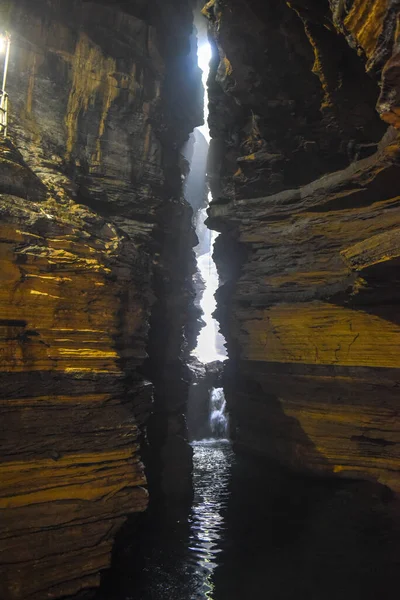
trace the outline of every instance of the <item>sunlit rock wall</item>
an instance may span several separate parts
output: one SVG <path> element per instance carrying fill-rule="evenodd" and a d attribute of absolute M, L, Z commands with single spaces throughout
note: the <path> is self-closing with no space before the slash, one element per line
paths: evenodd
<path fill-rule="evenodd" d="M 21 0 L 0 3 L 0 24 L 12 33 L 8 88 L 11 110 L 10 139 L 0 145 L 0 365 L 1 447 L 0 484 L 0 599 L 9 600 L 68 597 L 99 584 L 100 571 L 108 566 L 115 534 L 128 513 L 144 511 L 148 501 L 144 468 L 140 461 L 138 442 L 152 409 L 153 387 L 142 375 L 149 346 L 149 326 L 156 306 L 158 323 L 168 318 L 162 337 L 170 361 L 178 362 L 185 340 L 184 322 L 190 309 L 193 235 L 190 225 L 190 210 L 182 199 L 179 149 L 193 127 L 201 122 L 201 94 L 198 69 L 189 42 L 192 26 L 191 2 L 108 2 Z M 173 287 L 160 288 L 158 280 L 169 278 L 175 272 Z M 158 385 L 162 377 L 148 368 L 148 376 Z M 174 430 L 172 434 L 182 439 L 185 431 Z M 175 307 L 167 316 L 164 305 Z"/>
<path fill-rule="evenodd" d="M 400 290 L 398 277 L 400 216 L 399 193 L 399 139 L 397 130 L 387 124 L 398 125 L 398 3 L 389 1 L 348 2 L 235 0 L 229 3 L 210 1 L 203 10 L 209 21 L 216 53 L 210 85 L 210 122 L 213 139 L 213 184 L 215 200 L 210 211 L 210 225 L 222 232 L 215 252 L 223 285 L 218 292 L 218 314 L 231 357 L 225 378 L 231 417 L 231 430 L 237 444 L 276 458 L 300 470 L 371 478 L 399 490 L 399 449 L 398 398 L 400 331 L 398 308 Z"/>

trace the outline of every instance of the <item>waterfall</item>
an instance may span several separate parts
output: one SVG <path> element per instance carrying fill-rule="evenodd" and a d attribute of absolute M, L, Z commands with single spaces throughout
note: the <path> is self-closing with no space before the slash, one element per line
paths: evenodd
<path fill-rule="evenodd" d="M 210 394 L 210 426 L 214 439 L 226 439 L 228 436 L 228 428 L 229 424 L 228 417 L 226 413 L 226 402 L 223 388 L 213 388 Z"/>

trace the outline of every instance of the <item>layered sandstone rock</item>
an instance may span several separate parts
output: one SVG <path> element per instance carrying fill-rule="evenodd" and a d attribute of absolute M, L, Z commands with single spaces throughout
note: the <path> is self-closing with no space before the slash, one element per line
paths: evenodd
<path fill-rule="evenodd" d="M 145 510 L 147 503 L 146 481 L 138 453 L 138 430 L 132 405 L 151 401 L 151 390 L 146 394 L 146 384 L 140 380 L 128 387 L 121 360 L 141 362 L 144 351 L 143 325 L 148 308 L 132 276 L 132 268 L 138 256 L 113 227 L 92 213 L 76 205 L 60 207 L 50 202 L 27 202 L 15 196 L 3 195 L 0 202 L 1 220 L 1 369 L 2 455 L 1 474 L 0 593 L 2 598 L 29 598 L 58 597 L 98 583 L 99 571 L 108 564 L 113 538 L 128 512 Z"/>
<path fill-rule="evenodd" d="M 153 324 L 169 318 L 163 341 L 170 363 L 179 363 L 185 341 L 184 327 L 191 302 L 191 248 L 194 243 L 189 208 L 182 199 L 179 148 L 193 127 L 201 121 L 199 75 L 190 46 L 192 19 L 190 2 L 57 2 L 0 2 L 1 23 L 13 33 L 8 86 L 11 108 L 10 139 L 0 145 L 0 375 L 1 379 L 0 596 L 3 600 L 67 597 L 98 584 L 100 571 L 108 566 L 115 534 L 128 513 L 143 511 L 147 505 L 146 480 L 137 442 L 152 409 L 153 387 L 143 376 L 152 310 Z M 165 380 L 150 369 L 146 371 L 156 384 L 156 397 Z M 181 373 L 167 371 L 173 386 L 179 386 Z M 176 271 L 173 284 L 160 290 L 159 281 L 165 281 Z M 184 424 L 170 434 L 184 441 Z M 165 304 L 174 308 L 166 315 Z"/>
<path fill-rule="evenodd" d="M 210 225 L 222 232 L 215 252 L 223 284 L 219 291 L 219 319 L 228 342 L 231 360 L 225 379 L 236 442 L 304 470 L 371 478 L 399 490 L 399 427 L 397 422 L 400 336 L 398 313 L 399 292 L 397 275 L 399 214 L 399 139 L 397 131 L 379 122 L 379 113 L 386 122 L 397 124 L 397 88 L 396 69 L 398 2 L 317 2 L 302 0 L 286 3 L 237 0 L 231 3 L 209 2 L 205 7 L 218 53 L 210 83 L 211 119 L 215 158 L 213 182 L 215 200 L 210 211 Z"/>

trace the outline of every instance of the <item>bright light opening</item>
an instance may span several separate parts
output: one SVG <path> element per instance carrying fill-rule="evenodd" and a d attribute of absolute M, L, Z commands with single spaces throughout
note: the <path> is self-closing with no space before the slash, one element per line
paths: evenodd
<path fill-rule="evenodd" d="M 203 85 L 204 83 L 204 75 L 207 79 L 209 71 L 209 64 L 212 56 L 212 52 L 210 44 L 206 42 L 200 45 L 198 49 L 198 64 L 199 68 L 203 71 Z"/>
<path fill-rule="evenodd" d="M 212 255 L 215 241 L 219 234 L 206 228 L 204 222 L 207 217 L 206 208 L 198 214 L 196 226 L 196 230 L 200 243 L 195 249 L 197 257 L 197 266 L 205 286 L 200 303 L 203 314 L 202 318 L 205 324 L 201 330 L 197 340 L 197 344 L 194 354 L 201 362 L 206 363 L 218 360 L 223 362 L 226 358 L 226 354 L 223 337 L 219 332 L 218 322 L 212 317 L 216 307 L 215 294 L 219 285 L 218 273 Z M 202 78 L 204 89 L 204 125 L 196 129 L 204 136 L 206 142 L 210 142 L 210 133 L 208 125 L 208 95 L 207 82 L 210 70 L 210 63 L 212 56 L 212 46 L 206 41 L 199 44 L 198 49 L 198 66 L 203 71 Z M 211 193 L 208 192 L 208 203 L 212 201 Z"/>
<path fill-rule="evenodd" d="M 208 42 L 204 42 L 199 45 L 198 50 L 198 64 L 199 68 L 203 71 L 202 76 L 202 81 L 204 89 L 204 125 L 198 128 L 208 143 L 210 142 L 210 137 L 208 125 L 208 115 L 209 117 L 208 103 L 207 82 L 209 74 L 210 68 L 209 64 L 212 57 L 212 50 L 211 46 Z"/>

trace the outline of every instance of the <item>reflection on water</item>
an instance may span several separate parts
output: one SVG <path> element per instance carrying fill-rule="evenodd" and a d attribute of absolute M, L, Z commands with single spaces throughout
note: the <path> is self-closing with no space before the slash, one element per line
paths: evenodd
<path fill-rule="evenodd" d="M 170 511 L 165 512 L 154 507 L 139 520 L 139 527 L 135 526 L 135 519 L 122 530 L 113 558 L 112 567 L 105 579 L 97 600 L 214 600 L 214 570 L 219 561 L 226 533 L 224 523 L 224 515 L 229 497 L 229 483 L 231 479 L 231 468 L 234 463 L 233 454 L 230 444 L 227 440 L 211 440 L 193 443 L 194 478 L 194 497 L 189 519 L 174 518 Z"/>
<path fill-rule="evenodd" d="M 194 498 L 189 522 L 153 511 L 143 518 L 141 530 L 134 526 L 127 529 L 114 557 L 107 588 L 103 587 L 101 600 L 382 600 L 395 597 L 392 591 L 399 588 L 399 532 L 397 528 L 396 503 L 385 489 L 372 483 L 313 479 L 297 476 L 260 458 L 233 454 L 230 444 L 224 440 L 194 443 Z"/>
<path fill-rule="evenodd" d="M 226 506 L 228 499 L 228 489 L 230 471 L 233 457 L 229 442 L 225 440 L 215 441 L 211 440 L 207 442 L 193 442 L 194 456 L 194 475 L 193 479 L 194 491 L 194 498 L 192 514 L 190 520 L 191 530 L 189 548 L 196 566 L 197 572 L 200 576 L 199 587 L 194 598 L 201 600 L 205 598 L 214 600 L 214 593 L 213 573 L 217 565 L 217 557 L 221 550 L 221 542 L 224 536 L 224 521 L 223 510 Z"/>

